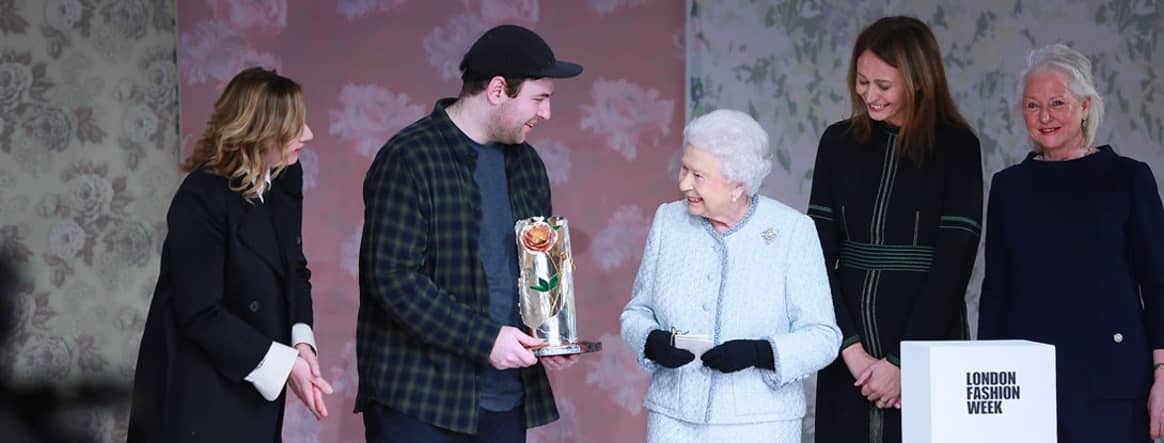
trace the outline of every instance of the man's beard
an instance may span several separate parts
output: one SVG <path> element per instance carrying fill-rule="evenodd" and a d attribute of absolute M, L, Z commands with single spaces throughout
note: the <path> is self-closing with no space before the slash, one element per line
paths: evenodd
<path fill-rule="evenodd" d="M 499 110 L 491 120 L 488 126 L 488 132 L 490 140 L 495 143 L 506 144 L 520 144 L 525 142 L 525 123 L 510 125 L 505 117 L 505 110 Z"/>

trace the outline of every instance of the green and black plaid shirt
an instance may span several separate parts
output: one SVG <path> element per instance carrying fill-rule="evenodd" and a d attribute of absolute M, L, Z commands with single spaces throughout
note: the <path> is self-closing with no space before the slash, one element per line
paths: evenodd
<path fill-rule="evenodd" d="M 359 389 L 355 408 L 358 413 L 374 402 L 436 426 L 462 433 L 476 434 L 482 370 L 502 325 L 490 318 L 488 288 L 478 248 L 481 217 L 481 198 L 474 176 L 476 153 L 444 111 L 455 99 L 438 100 L 432 113 L 402 130 L 379 150 L 364 180 L 365 219 L 360 250 L 360 302 L 357 330 L 357 354 Z M 544 165 L 530 144 L 505 146 L 505 160 L 510 200 L 515 219 L 552 215 L 550 188 Z M 559 418 L 544 368 L 540 364 L 521 370 L 527 427 L 543 425 Z"/>

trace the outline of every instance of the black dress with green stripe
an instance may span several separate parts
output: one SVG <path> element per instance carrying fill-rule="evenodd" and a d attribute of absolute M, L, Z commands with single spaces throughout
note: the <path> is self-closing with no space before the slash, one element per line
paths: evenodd
<path fill-rule="evenodd" d="M 857 143 L 847 120 L 831 125 L 821 137 L 815 166 L 808 214 L 816 223 L 829 272 L 837 320 L 845 338 L 841 349 L 859 342 L 869 354 L 899 364 L 901 340 L 941 340 L 969 338 L 964 297 L 976 255 L 981 227 L 983 184 L 979 141 L 970 130 L 952 126 L 939 126 L 931 159 L 920 167 L 893 148 L 899 133 L 894 127 L 878 122 L 868 143 Z M 843 442 L 901 442 L 901 415 L 897 409 L 879 409 L 862 396 L 840 356 L 818 376 L 816 418 L 816 441 L 820 443 Z"/>

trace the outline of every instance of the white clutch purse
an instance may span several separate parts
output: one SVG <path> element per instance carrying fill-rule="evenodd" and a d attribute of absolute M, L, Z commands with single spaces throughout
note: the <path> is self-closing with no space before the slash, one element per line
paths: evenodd
<path fill-rule="evenodd" d="M 673 335 L 673 346 L 680 349 L 684 349 L 692 352 L 697 359 L 705 352 L 713 347 L 714 343 L 711 337 L 707 335 L 703 335 L 683 334 L 677 333 Z"/>

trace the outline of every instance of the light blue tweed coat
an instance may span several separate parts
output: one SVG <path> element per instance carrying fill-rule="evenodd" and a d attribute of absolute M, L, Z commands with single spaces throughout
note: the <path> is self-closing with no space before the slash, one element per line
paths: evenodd
<path fill-rule="evenodd" d="M 835 322 L 828 277 L 814 224 L 809 217 L 775 200 L 756 195 L 745 219 L 725 233 L 716 233 L 705 218 L 688 214 L 684 201 L 663 204 L 657 209 L 630 301 L 621 315 L 621 335 L 636 354 L 641 365 L 654 375 L 644 404 L 649 411 L 696 424 L 737 424 L 799 419 L 805 414 L 805 397 L 801 380 L 830 363 L 837 355 L 842 336 Z M 716 345 L 732 339 L 766 339 L 771 343 L 775 358 L 775 370 L 751 368 L 727 374 L 704 367 L 699 359 L 675 370 L 659 367 L 642 355 L 646 339 L 651 330 L 674 328 L 694 334 L 712 335 Z"/>

